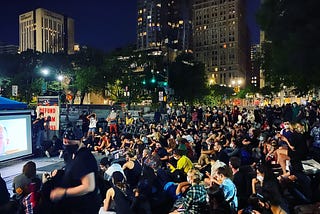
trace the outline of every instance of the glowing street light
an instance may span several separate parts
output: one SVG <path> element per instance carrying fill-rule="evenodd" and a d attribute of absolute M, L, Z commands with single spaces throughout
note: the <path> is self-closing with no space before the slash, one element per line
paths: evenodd
<path fill-rule="evenodd" d="M 64 76 L 60 74 L 57 76 L 58 81 L 62 82 L 64 78 Z"/>
<path fill-rule="evenodd" d="M 41 71 L 43 75 L 48 76 L 50 72 L 49 69 L 45 69 L 47 68 L 41 70 Z"/>

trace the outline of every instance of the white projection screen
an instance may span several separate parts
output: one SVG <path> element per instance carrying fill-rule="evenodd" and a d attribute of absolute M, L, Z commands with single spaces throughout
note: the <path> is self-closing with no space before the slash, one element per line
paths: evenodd
<path fill-rule="evenodd" d="M 31 110 L 16 110 L 14 111 L 0 111 L 0 162 L 29 155 L 33 154 L 32 153 L 32 136 L 31 131 L 32 133 L 31 116 Z"/>

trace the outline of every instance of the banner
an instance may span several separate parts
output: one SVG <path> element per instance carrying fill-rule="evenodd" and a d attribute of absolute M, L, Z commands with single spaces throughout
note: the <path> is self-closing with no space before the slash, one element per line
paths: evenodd
<path fill-rule="evenodd" d="M 59 130 L 59 106 L 38 106 L 36 111 L 38 116 L 40 112 L 42 112 L 44 113 L 45 121 L 46 121 L 45 124 L 47 127 L 45 127 L 49 130 Z"/>
<path fill-rule="evenodd" d="M 59 110 L 59 96 L 38 96 L 38 102 L 37 111 L 36 109 L 37 113 L 38 116 L 40 112 L 43 112 L 46 120 L 46 125 L 48 130 L 59 130 L 59 118 L 60 114 Z"/>

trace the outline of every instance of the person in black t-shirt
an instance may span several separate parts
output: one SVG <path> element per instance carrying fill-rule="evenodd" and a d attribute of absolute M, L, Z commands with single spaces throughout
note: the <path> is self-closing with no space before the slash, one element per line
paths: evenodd
<path fill-rule="evenodd" d="M 74 134 L 71 130 L 67 130 L 63 135 L 63 143 L 70 157 L 66 163 L 64 174 L 61 187 L 57 187 L 51 191 L 50 196 L 51 200 L 57 202 L 57 201 L 61 203 L 62 211 L 60 208 L 59 213 L 84 213 L 89 214 L 94 213 L 98 213 L 100 205 L 99 197 L 97 192 L 97 188 L 96 179 L 98 170 L 98 166 L 94 156 L 92 154 L 84 145 L 80 140 L 76 139 Z"/>
<path fill-rule="evenodd" d="M 36 149 L 42 149 L 42 144 L 44 143 L 42 143 L 44 136 L 45 129 L 44 125 L 45 121 L 44 113 L 40 111 L 39 116 L 33 123 L 33 124 L 35 127 L 37 135 L 36 142 Z"/>

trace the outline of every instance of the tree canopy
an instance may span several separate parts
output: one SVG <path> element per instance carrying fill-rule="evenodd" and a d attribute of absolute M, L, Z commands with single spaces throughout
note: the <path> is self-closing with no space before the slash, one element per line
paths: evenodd
<path fill-rule="evenodd" d="M 204 96 L 208 93 L 208 90 L 206 82 L 206 76 L 204 66 L 202 63 L 195 61 L 193 56 L 190 54 L 182 54 L 177 57 L 175 62 L 171 63 L 169 66 L 169 86 L 174 89 L 175 95 L 174 95 L 178 100 L 192 104 L 193 102 L 202 100 Z"/>
<path fill-rule="evenodd" d="M 268 41 L 271 41 L 264 44 L 264 61 L 263 68 L 267 71 L 265 72 L 266 80 L 274 86 L 278 86 L 282 85 L 294 87 L 299 94 L 304 94 L 313 89 L 319 86 L 320 74 L 320 61 L 317 59 L 320 53 L 320 45 L 318 41 L 320 37 L 320 13 L 317 11 L 320 6 L 320 1 L 316 0 L 307 0 L 302 2 L 299 0 L 264 0 L 257 16 L 258 23 L 265 32 Z"/>

